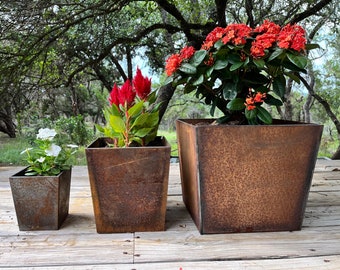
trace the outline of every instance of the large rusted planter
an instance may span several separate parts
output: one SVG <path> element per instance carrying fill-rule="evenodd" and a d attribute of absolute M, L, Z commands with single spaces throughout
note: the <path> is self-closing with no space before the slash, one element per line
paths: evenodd
<path fill-rule="evenodd" d="M 306 203 L 310 187 L 323 127 L 319 125 L 293 122 L 285 122 L 276 120 L 273 125 L 265 126 L 247 126 L 209 125 L 212 120 L 178 120 L 176 124 L 179 149 L 181 177 L 182 181 L 183 200 L 201 234 L 212 233 L 279 231 L 287 231 L 300 230 L 302 225 Z"/>
<path fill-rule="evenodd" d="M 95 141 L 86 149 L 86 153 L 96 226 L 97 233 L 111 233 L 145 231 L 161 231 L 165 230 L 165 222 L 168 182 L 170 159 L 170 146 L 164 138 L 159 138 L 161 144 L 157 146 L 118 148 L 111 148 L 105 147 L 107 138 L 100 138 Z"/>
<path fill-rule="evenodd" d="M 71 169 L 63 172 L 56 176 L 25 176 L 24 174 L 27 168 L 15 174 L 9 178 L 12 194 L 19 227 L 19 230 L 23 231 L 40 230 L 58 230 L 68 215 L 71 177 Z"/>

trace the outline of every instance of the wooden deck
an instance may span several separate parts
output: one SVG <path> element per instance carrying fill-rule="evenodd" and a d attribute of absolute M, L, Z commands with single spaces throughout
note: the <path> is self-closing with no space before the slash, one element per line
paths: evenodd
<path fill-rule="evenodd" d="M 9 185 L 8 177 L 18 171 L 19 167 L 0 167 L 0 269 L 121 269 L 125 270 L 138 269 L 183 269 L 298 269 L 340 269 L 340 161 L 319 160 L 316 167 L 302 230 L 295 232 L 229 234 L 215 235 L 200 235 L 183 205 L 181 198 L 180 178 L 178 164 L 171 164 L 166 231 L 158 232 L 115 234 L 96 234 L 89 183 L 86 167 L 73 167 L 70 206 L 70 214 L 60 230 L 25 232 L 19 231 Z"/>

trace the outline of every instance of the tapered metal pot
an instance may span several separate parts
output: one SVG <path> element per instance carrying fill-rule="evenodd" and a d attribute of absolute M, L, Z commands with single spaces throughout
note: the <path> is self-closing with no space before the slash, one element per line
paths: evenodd
<path fill-rule="evenodd" d="M 71 169 L 62 172 L 56 176 L 25 176 L 26 167 L 25 169 L 15 174 L 9 178 L 18 223 L 20 231 L 43 230 L 58 230 L 68 215 L 69 209 L 70 186 L 71 180 Z"/>
<path fill-rule="evenodd" d="M 251 126 L 211 125 L 212 120 L 200 120 L 180 120 L 176 121 L 183 195 L 183 200 L 201 234 L 210 233 L 252 232 L 275 231 L 286 231 L 301 230 L 305 209 L 322 132 L 324 126 L 313 124 L 307 124 L 295 122 L 274 121 L 273 125 Z"/>
<path fill-rule="evenodd" d="M 165 222 L 168 182 L 170 162 L 170 147 L 165 138 L 158 137 L 159 144 L 155 146 L 120 148 L 114 148 L 106 147 L 107 138 L 100 138 L 93 142 L 86 150 L 87 163 L 93 203 L 97 233 L 111 233 L 145 231 L 161 231 L 165 230 Z"/>

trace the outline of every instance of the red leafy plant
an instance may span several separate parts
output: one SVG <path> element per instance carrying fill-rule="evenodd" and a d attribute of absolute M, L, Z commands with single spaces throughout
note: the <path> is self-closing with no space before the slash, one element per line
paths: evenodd
<path fill-rule="evenodd" d="M 282 27 L 267 20 L 262 24 L 254 29 L 244 24 L 231 24 L 226 27 L 217 27 L 208 34 L 200 49 L 196 50 L 191 46 L 186 46 L 178 53 L 171 55 L 166 61 L 166 73 L 168 77 L 165 83 L 171 83 L 176 87 L 183 84 L 184 93 L 195 91 L 198 98 L 204 99 L 205 103 L 211 106 L 211 115 L 213 115 L 217 106 L 225 115 L 217 121 L 221 123 L 232 121 L 238 124 L 272 124 L 272 116 L 263 105 L 265 103 L 271 106 L 282 106 L 284 99 L 287 76 L 300 84 L 299 74 L 306 73 L 305 68 L 307 64 L 307 50 L 318 47 L 314 44 L 307 44 L 305 30 L 300 26 L 295 24 Z"/>
<path fill-rule="evenodd" d="M 132 81 L 128 80 L 120 87 L 115 83 L 108 99 L 109 105 L 104 110 L 104 115 L 106 122 L 106 126 L 103 127 L 98 125 L 95 127 L 107 137 L 112 139 L 112 143 L 111 146 L 118 147 L 144 146 L 154 140 L 157 134 L 159 115 L 158 107 L 155 103 L 156 99 L 156 92 L 151 90 L 151 79 L 145 76 L 143 76 L 141 70 L 137 68 L 136 74 Z"/>

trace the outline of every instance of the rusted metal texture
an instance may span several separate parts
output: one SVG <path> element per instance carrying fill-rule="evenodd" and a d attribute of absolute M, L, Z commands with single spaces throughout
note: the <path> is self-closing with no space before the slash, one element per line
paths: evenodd
<path fill-rule="evenodd" d="M 306 204 L 323 128 L 321 125 L 292 122 L 287 122 L 276 120 L 273 125 L 255 126 L 208 125 L 213 120 L 178 120 L 176 124 L 179 147 L 183 200 L 201 234 L 210 233 L 221 233 L 267 231 L 292 231 L 301 229 Z"/>
<path fill-rule="evenodd" d="M 102 233 L 130 232 L 143 231 L 161 231 L 165 230 L 165 220 L 168 183 L 170 160 L 170 146 L 163 137 L 160 146 L 135 147 L 123 148 L 111 148 L 105 147 L 106 138 L 99 138 L 86 149 L 86 153 L 96 226 L 97 232 Z"/>
<path fill-rule="evenodd" d="M 57 176 L 26 176 L 24 175 L 26 168 L 9 178 L 14 203 L 19 227 L 19 230 L 23 231 L 38 230 L 58 230 L 68 215 L 71 177 L 71 169 L 63 172 Z"/>

